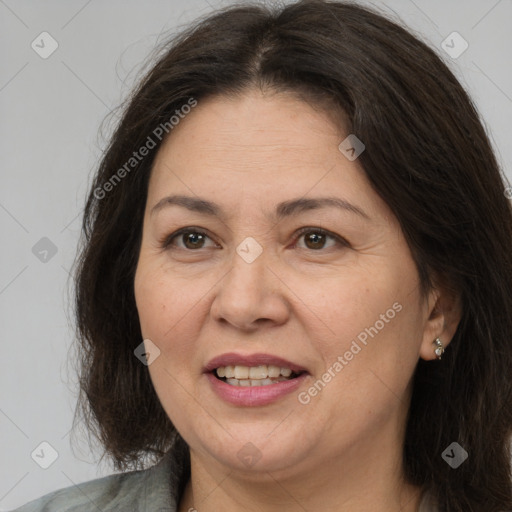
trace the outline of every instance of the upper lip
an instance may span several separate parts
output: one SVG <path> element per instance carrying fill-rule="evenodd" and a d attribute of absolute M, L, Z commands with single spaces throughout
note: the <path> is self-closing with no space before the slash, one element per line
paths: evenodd
<path fill-rule="evenodd" d="M 236 365 L 252 367 L 262 365 L 272 365 L 291 369 L 295 373 L 307 372 L 307 370 L 301 366 L 295 363 L 280 357 L 263 353 L 257 353 L 248 355 L 244 355 L 235 353 L 226 353 L 215 357 L 208 362 L 204 369 L 205 373 L 210 372 L 220 367 L 230 366 L 228 365 L 236 366 Z"/>

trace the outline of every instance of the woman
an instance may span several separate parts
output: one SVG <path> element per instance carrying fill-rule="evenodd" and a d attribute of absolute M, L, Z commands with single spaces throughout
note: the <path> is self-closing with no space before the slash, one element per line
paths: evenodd
<path fill-rule="evenodd" d="M 473 104 L 455 77 L 432 50 L 392 21 L 354 4 L 304 0 L 274 11 L 258 6 L 231 7 L 208 17 L 175 39 L 137 89 L 102 161 L 88 199 L 83 226 L 84 244 L 78 261 L 76 303 L 78 332 L 82 347 L 81 410 L 119 470 L 137 469 L 49 494 L 18 511 L 60 510 L 259 511 L 497 512 L 512 509 L 511 460 L 512 213 L 499 167 Z"/>

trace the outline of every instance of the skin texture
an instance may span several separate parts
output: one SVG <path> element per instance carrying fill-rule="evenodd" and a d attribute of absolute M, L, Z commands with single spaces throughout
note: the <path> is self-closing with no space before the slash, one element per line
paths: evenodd
<path fill-rule="evenodd" d="M 417 510 L 421 490 L 403 483 L 401 461 L 406 415 L 409 406 L 412 376 L 419 358 L 435 360 L 432 343 L 439 335 L 446 348 L 455 331 L 459 317 L 455 300 L 438 288 L 422 296 L 417 270 L 396 218 L 370 186 L 357 160 L 349 161 L 337 147 L 348 134 L 334 125 L 330 116 L 289 94 L 250 90 L 238 98 L 215 97 L 202 101 L 175 127 L 157 155 L 149 185 L 141 248 L 134 286 L 143 337 L 151 340 L 161 352 L 148 369 L 162 406 L 191 449 L 192 475 L 180 505 L 180 511 L 284 510 L 411 512 Z M 231 406 L 216 395 L 202 369 L 214 357 L 227 352 L 273 354 L 300 365 L 310 372 L 300 389 L 271 404 L 255 407 Z M 395 303 L 402 307 L 367 343 L 307 404 L 299 403 L 298 393 L 307 391 L 346 352 L 359 334 L 382 318 Z M 273 216 L 277 203 L 295 198 L 340 197 L 364 211 L 369 219 L 349 211 L 332 208 L 305 211 L 277 221 Z M 174 193 L 215 201 L 226 212 L 224 217 L 203 215 L 173 204 L 150 214 L 155 204 Z M 208 235 L 201 242 L 180 235 L 164 250 L 160 242 L 182 227 L 199 228 Z M 248 237 L 254 238 L 264 251 L 249 264 L 235 250 Z M 261 458 L 250 467 L 236 455 L 250 441 Z M 310 237 L 320 227 L 346 240 L 348 245 L 328 236 L 323 244 Z M 303 226 L 312 228 L 307 234 L 296 234 Z"/>

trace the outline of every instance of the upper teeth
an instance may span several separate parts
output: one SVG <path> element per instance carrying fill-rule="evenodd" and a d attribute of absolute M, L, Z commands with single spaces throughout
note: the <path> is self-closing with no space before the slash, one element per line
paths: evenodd
<path fill-rule="evenodd" d="M 292 370 L 288 368 L 271 365 L 261 365 L 253 367 L 238 365 L 235 366 L 230 365 L 217 368 L 216 372 L 219 378 L 225 377 L 228 379 L 258 379 L 277 378 L 281 376 L 288 377 L 292 374 Z"/>

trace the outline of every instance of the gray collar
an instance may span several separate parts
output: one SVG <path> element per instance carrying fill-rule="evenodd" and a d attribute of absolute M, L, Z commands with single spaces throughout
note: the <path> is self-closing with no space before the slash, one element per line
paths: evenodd
<path fill-rule="evenodd" d="M 144 471 L 144 481 L 140 487 L 143 492 L 137 496 L 138 502 L 138 507 L 134 510 L 162 512 L 177 512 L 180 500 L 185 487 L 190 477 L 190 465 L 189 450 L 187 445 L 180 436 L 176 436 L 171 448 L 156 465 Z"/>

